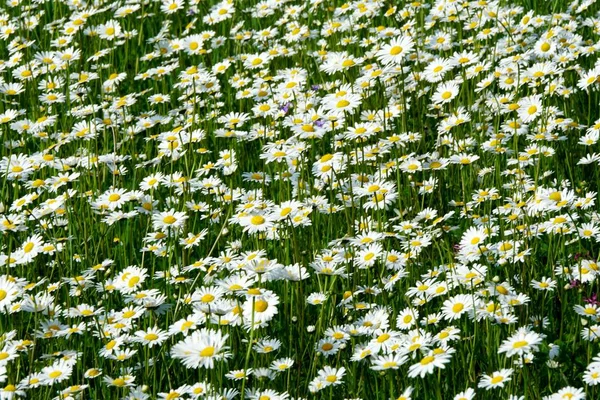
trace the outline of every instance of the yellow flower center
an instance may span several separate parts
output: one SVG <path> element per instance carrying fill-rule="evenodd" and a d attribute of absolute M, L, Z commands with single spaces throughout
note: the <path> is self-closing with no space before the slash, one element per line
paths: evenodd
<path fill-rule="evenodd" d="M 390 338 L 390 335 L 386 333 L 385 333 L 381 335 L 377 338 L 377 342 L 379 343 L 382 343 L 386 341 Z"/>
<path fill-rule="evenodd" d="M 125 381 L 124 379 L 119 377 L 119 378 L 114 379 L 113 384 L 116 386 L 120 387 L 124 386 L 126 382 Z"/>
<path fill-rule="evenodd" d="M 31 252 L 34 247 L 34 243 L 32 242 L 28 242 L 24 247 L 24 252 L 27 253 Z"/>
<path fill-rule="evenodd" d="M 400 46 L 393 46 L 390 50 L 390 55 L 396 56 L 396 55 L 400 54 L 403 50 L 404 49 Z"/>
<path fill-rule="evenodd" d="M 211 294 L 206 294 L 202 296 L 201 301 L 205 303 L 209 303 L 213 301 L 215 298 L 215 296 Z"/>
<path fill-rule="evenodd" d="M 255 311 L 263 313 L 261 312 L 263 312 L 267 310 L 268 306 L 268 302 L 264 300 L 259 300 L 255 302 Z"/>
<path fill-rule="evenodd" d="M 427 365 L 434 361 L 435 357 L 431 356 L 425 356 L 420 362 L 421 365 Z"/>
<path fill-rule="evenodd" d="M 140 278 L 139 276 L 135 276 L 131 278 L 130 278 L 128 282 L 128 286 L 129 288 L 133 288 L 138 282 L 139 284 Z"/>
<path fill-rule="evenodd" d="M 172 224 L 176 222 L 176 218 L 173 216 L 170 215 L 163 218 L 163 222 L 166 224 Z"/>
<path fill-rule="evenodd" d="M 214 355 L 215 351 L 214 347 L 210 346 L 207 347 L 200 351 L 200 356 L 203 357 L 211 357 Z"/>
<path fill-rule="evenodd" d="M 504 295 L 508 294 L 508 290 L 504 287 L 500 285 L 497 285 L 495 289 L 496 289 L 496 291 L 503 295 Z"/>
<path fill-rule="evenodd" d="M 145 341 L 146 340 L 149 341 L 153 341 L 158 339 L 158 335 L 157 335 L 153 333 L 149 333 L 144 336 Z"/>
<path fill-rule="evenodd" d="M 333 344 L 329 343 L 326 343 L 321 346 L 321 347 L 323 351 L 328 351 L 332 349 L 333 349 Z"/>
<path fill-rule="evenodd" d="M 56 370 L 58 371 L 53 371 L 47 375 L 52 379 L 54 379 L 59 377 L 63 374 L 62 371 L 60 371 Z"/>

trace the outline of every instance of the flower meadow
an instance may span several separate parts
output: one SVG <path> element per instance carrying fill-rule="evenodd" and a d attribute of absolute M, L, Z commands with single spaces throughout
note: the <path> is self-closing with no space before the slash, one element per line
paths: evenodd
<path fill-rule="evenodd" d="M 0 11 L 0 400 L 25 399 L 208 399 L 289 400 L 294 399 L 579 400 L 600 398 L 600 266 L 600 218 L 597 194 L 600 183 L 600 7 L 592 0 L 438 1 L 432 2 L 305 0 L 5 0 Z"/>

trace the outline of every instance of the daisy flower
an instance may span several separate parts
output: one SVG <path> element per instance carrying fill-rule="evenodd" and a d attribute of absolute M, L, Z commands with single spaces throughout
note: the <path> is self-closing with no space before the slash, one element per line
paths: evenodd
<path fill-rule="evenodd" d="M 177 212 L 173 209 L 157 213 L 152 216 L 153 226 L 155 230 L 163 231 L 172 230 L 177 232 L 183 230 L 184 224 L 188 217 L 185 212 Z"/>
<path fill-rule="evenodd" d="M 165 341 L 169 338 L 169 334 L 155 326 L 156 327 L 150 328 L 146 331 L 138 330 L 140 331 L 135 332 L 135 340 L 139 343 L 146 345 L 150 348 L 154 346 L 159 346 Z"/>
<path fill-rule="evenodd" d="M 260 354 L 266 354 L 277 351 L 281 347 L 282 343 L 277 339 L 263 338 L 256 343 L 253 347 L 253 350 Z"/>
<path fill-rule="evenodd" d="M 463 235 L 460 244 L 461 248 L 470 249 L 477 248 L 483 245 L 483 243 L 487 238 L 487 233 L 485 228 L 479 227 L 469 227 Z"/>
<path fill-rule="evenodd" d="M 112 378 L 107 376 L 103 377 L 103 380 L 107 385 L 121 388 L 126 387 L 132 387 L 134 386 L 135 376 L 127 374 L 125 375 L 119 376 L 116 378 Z"/>
<path fill-rule="evenodd" d="M 402 63 L 406 56 L 412 52 L 414 45 L 413 39 L 408 36 L 401 35 L 382 47 L 376 54 L 377 59 L 383 64 L 394 64 L 398 65 Z"/>
<path fill-rule="evenodd" d="M 391 369 L 395 370 L 401 367 L 408 359 L 408 357 L 398 352 L 388 354 L 376 356 L 371 360 L 371 366 L 370 368 L 376 371 L 385 371 Z"/>
<path fill-rule="evenodd" d="M 541 344 L 542 340 L 541 336 L 535 332 L 520 330 L 515 334 L 505 340 L 499 348 L 498 353 L 506 353 L 507 357 L 510 357 L 514 355 L 522 356 L 527 353 L 538 351 L 539 347 L 538 345 Z"/>
<path fill-rule="evenodd" d="M 31 262 L 39 253 L 42 249 L 44 245 L 41 235 L 33 235 L 26 239 L 21 248 L 22 255 L 20 263 L 25 264 Z"/>
<path fill-rule="evenodd" d="M 248 298 L 243 305 L 243 313 L 246 324 L 250 325 L 253 321 L 256 326 L 265 326 L 278 312 L 277 306 L 279 303 L 279 297 L 273 293 L 265 290 L 264 293 L 260 296 Z"/>
<path fill-rule="evenodd" d="M 542 100 L 540 95 L 534 95 L 522 99 L 518 102 L 519 106 L 517 111 L 520 119 L 525 123 L 529 123 L 536 119 L 543 111 Z"/>
<path fill-rule="evenodd" d="M 534 289 L 546 291 L 552 291 L 556 288 L 557 282 L 548 277 L 542 277 L 539 281 L 535 280 L 531 280 L 531 285 Z"/>
<path fill-rule="evenodd" d="M 325 60 L 319 67 L 322 71 L 330 75 L 331 75 L 337 72 L 345 71 L 349 69 L 362 63 L 362 59 L 353 56 L 345 52 L 329 52 Z"/>
<path fill-rule="evenodd" d="M 68 362 L 64 360 L 60 360 L 51 366 L 45 367 L 41 370 L 42 380 L 44 384 L 49 386 L 63 381 L 70 378 L 72 372 L 73 364 Z"/>
<path fill-rule="evenodd" d="M 280 372 L 280 371 L 284 371 L 292 367 L 295 361 L 291 358 L 282 358 L 280 359 L 274 360 L 270 365 L 269 369 Z"/>
<path fill-rule="evenodd" d="M 110 210 L 118 209 L 122 207 L 128 199 L 126 195 L 127 194 L 127 190 L 121 188 L 117 189 L 113 189 L 106 192 L 102 195 L 100 201 L 106 201 L 109 206 Z"/>
<path fill-rule="evenodd" d="M 592 368 L 588 367 L 584 373 L 583 378 L 584 383 L 591 386 L 595 386 L 599 384 L 600 384 L 600 366 Z"/>
<path fill-rule="evenodd" d="M 121 35 L 121 27 L 118 21 L 114 20 L 111 20 L 101 25 L 96 29 L 98 36 L 102 39 L 109 40 L 109 41 L 113 40 Z"/>
<path fill-rule="evenodd" d="M 336 354 L 339 350 L 340 344 L 341 343 L 335 340 L 331 339 L 324 338 L 326 339 L 321 339 L 317 344 L 317 351 L 321 354 L 327 356 Z"/>
<path fill-rule="evenodd" d="M 431 350 L 417 363 L 410 366 L 408 371 L 408 375 L 410 378 L 414 378 L 418 376 L 422 378 L 426 375 L 432 373 L 436 367 L 441 369 L 445 369 L 445 364 L 449 363 L 451 359 L 451 355 L 445 352 L 441 353 L 436 352 Z"/>
<path fill-rule="evenodd" d="M 334 368 L 326 365 L 323 369 L 318 372 L 318 378 L 325 382 L 326 386 L 336 386 L 342 384 L 343 382 L 342 380 L 344 376 L 346 371 L 344 367 L 338 368 Z"/>
<path fill-rule="evenodd" d="M 373 243 L 368 246 L 364 249 L 358 252 L 355 258 L 355 262 L 361 269 L 365 269 L 373 266 L 377 260 L 381 257 L 383 250 L 382 246 L 378 243 Z"/>
<path fill-rule="evenodd" d="M 210 329 L 204 328 L 194 332 L 183 340 L 175 344 L 170 351 L 173 358 L 181 360 L 186 367 L 195 369 L 200 367 L 210 369 L 214 368 L 215 361 L 219 361 L 230 357 L 230 353 L 227 352 L 228 348 L 225 344 L 229 335 Z"/>
<path fill-rule="evenodd" d="M 418 310 L 409 308 L 407 307 L 397 315 L 397 323 L 396 325 L 398 329 L 407 330 L 411 328 L 415 324 L 419 317 L 419 313 Z"/>
<path fill-rule="evenodd" d="M 264 232 L 268 230 L 273 227 L 275 219 L 272 214 L 250 214 L 245 216 L 241 217 L 239 223 L 244 228 L 244 232 L 247 232 L 251 234 L 259 232 Z"/>
<path fill-rule="evenodd" d="M 183 0 L 163 0 L 160 8 L 163 13 L 168 14 L 166 15 L 172 14 L 182 9 L 183 7 Z"/>
<path fill-rule="evenodd" d="M 479 388 L 483 388 L 487 390 L 493 389 L 498 387 L 502 388 L 511 380 L 511 376 L 513 373 L 513 369 L 502 369 L 502 370 L 494 372 L 490 375 L 483 375 L 478 385 Z"/>
<path fill-rule="evenodd" d="M 565 399 L 572 400 L 586 400 L 586 394 L 584 390 L 580 388 L 577 388 L 568 386 L 561 389 L 557 392 L 551 395 L 550 398 L 553 400 L 561 400 Z"/>
<path fill-rule="evenodd" d="M 454 396 L 453 400 L 473 400 L 475 397 L 475 390 L 471 388 L 469 388 L 466 390 L 461 392 Z"/>
<path fill-rule="evenodd" d="M 436 91 L 432 97 L 432 103 L 437 104 L 443 104 L 451 102 L 459 93 L 459 85 L 455 82 L 448 82 L 440 85 L 436 90 Z"/>
<path fill-rule="evenodd" d="M 451 321 L 459 318 L 465 313 L 473 314 L 474 308 L 473 299 L 472 295 L 459 294 L 443 302 L 442 312 L 447 320 Z"/>
<path fill-rule="evenodd" d="M 428 81 L 433 83 L 441 81 L 446 73 L 453 67 L 453 63 L 449 59 L 441 58 L 436 58 L 428 64 L 423 73 L 425 79 Z"/>

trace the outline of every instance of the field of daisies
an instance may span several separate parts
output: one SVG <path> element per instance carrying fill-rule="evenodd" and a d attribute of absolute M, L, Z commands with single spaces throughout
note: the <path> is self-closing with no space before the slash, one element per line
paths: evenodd
<path fill-rule="evenodd" d="M 174 399 L 328 400 L 592 400 L 600 398 L 600 205 L 597 199 L 600 182 L 600 5 L 593 0 L 444 0 L 416 2 L 373 0 L 5 0 L 0 7 L 0 400 Z"/>

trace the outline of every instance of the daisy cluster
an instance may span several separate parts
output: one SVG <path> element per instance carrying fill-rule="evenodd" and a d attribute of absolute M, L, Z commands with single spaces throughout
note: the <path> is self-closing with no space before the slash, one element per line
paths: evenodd
<path fill-rule="evenodd" d="M 595 0 L 532 1 L 438 0 L 433 2 L 254 0 L 6 0 L 0 14 L 0 399 L 274 399 L 597 399 L 600 395 L 599 205 L 600 123 L 600 12 Z"/>

